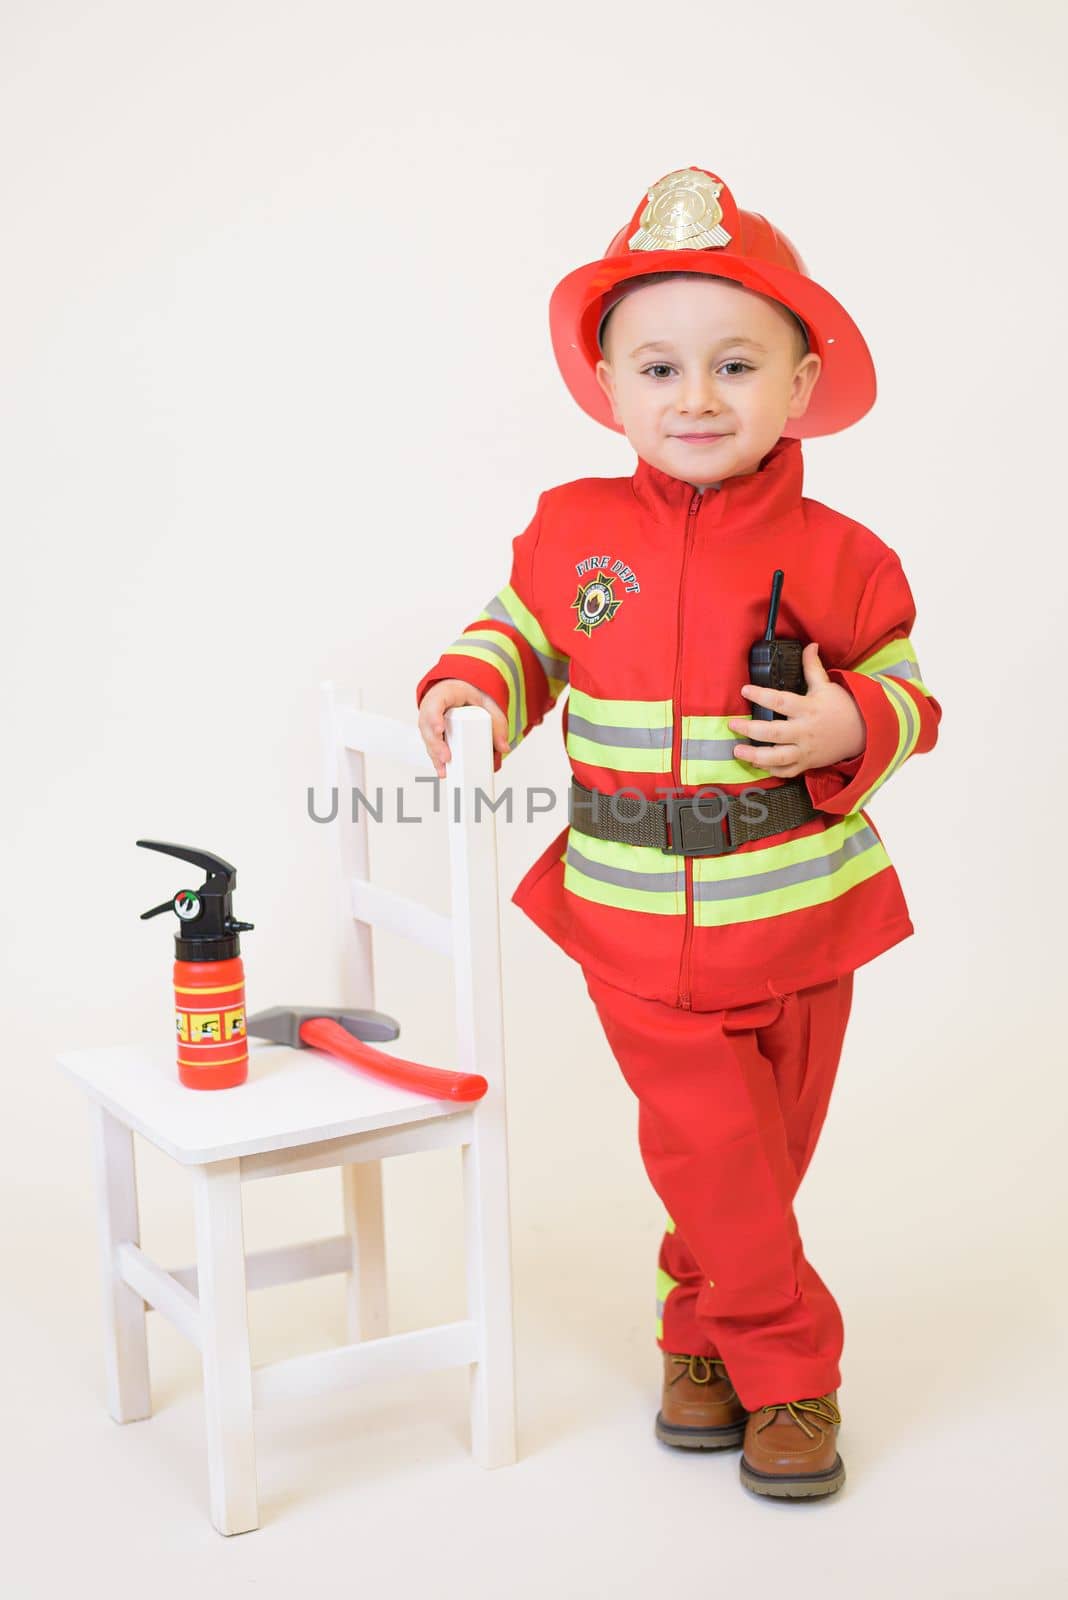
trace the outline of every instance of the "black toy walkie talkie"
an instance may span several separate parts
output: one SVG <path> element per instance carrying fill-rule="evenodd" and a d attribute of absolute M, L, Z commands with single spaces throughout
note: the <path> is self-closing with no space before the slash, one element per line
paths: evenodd
<path fill-rule="evenodd" d="M 778 638 L 774 636 L 783 584 L 784 574 L 783 569 L 776 569 L 773 576 L 767 624 L 763 637 L 752 644 L 749 653 L 749 680 L 754 686 L 778 689 L 804 694 L 807 688 L 802 663 L 803 641 L 795 638 Z M 755 720 L 784 720 L 782 714 L 750 701 L 748 716 Z M 748 743 L 766 746 L 772 742 L 749 738 Z"/>

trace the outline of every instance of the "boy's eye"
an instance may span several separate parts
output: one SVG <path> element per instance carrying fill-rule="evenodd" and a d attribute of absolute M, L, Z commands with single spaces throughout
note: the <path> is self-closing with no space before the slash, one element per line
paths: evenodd
<path fill-rule="evenodd" d="M 669 372 L 674 370 L 668 363 L 654 363 L 642 371 L 655 376 L 665 372 Z"/>

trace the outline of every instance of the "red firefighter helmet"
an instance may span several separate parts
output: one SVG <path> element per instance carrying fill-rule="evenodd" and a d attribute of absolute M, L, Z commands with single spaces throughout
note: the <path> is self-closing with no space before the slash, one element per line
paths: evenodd
<path fill-rule="evenodd" d="M 811 278 L 795 246 L 761 214 L 738 209 L 726 182 L 713 172 L 692 166 L 668 173 L 648 190 L 625 227 L 612 239 L 603 258 L 573 270 L 554 289 L 550 303 L 550 328 L 555 357 L 573 398 L 595 420 L 621 433 L 594 372 L 601 355 L 597 336 L 602 316 L 615 300 L 613 292 L 623 280 L 668 271 L 702 272 L 729 278 L 784 305 L 807 326 L 810 348 L 820 355 L 823 365 L 803 418 L 786 419 L 783 435 L 802 438 L 838 432 L 862 418 L 874 404 L 877 383 L 871 355 L 858 327 L 837 300 Z"/>

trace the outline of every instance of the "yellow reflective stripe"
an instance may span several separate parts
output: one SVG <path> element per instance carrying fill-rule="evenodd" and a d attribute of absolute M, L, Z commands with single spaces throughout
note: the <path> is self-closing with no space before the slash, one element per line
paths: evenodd
<path fill-rule="evenodd" d="M 664 1339 L 664 1307 L 671 1290 L 677 1290 L 679 1283 L 678 1278 L 672 1278 L 670 1272 L 665 1272 L 664 1267 L 657 1267 L 657 1339 Z"/>
<path fill-rule="evenodd" d="M 904 679 L 930 697 L 930 691 L 922 680 L 918 660 L 914 649 L 908 637 L 892 641 L 848 669 L 857 672 L 872 676 L 880 673 Z"/>
<path fill-rule="evenodd" d="M 884 674 L 877 675 L 885 690 L 896 703 L 900 712 L 904 715 L 907 726 L 905 742 L 895 758 L 892 770 L 896 770 L 913 751 L 918 741 L 922 727 L 919 710 L 904 686 L 891 676 Z"/>
<path fill-rule="evenodd" d="M 715 783 L 746 783 L 767 778 L 767 770 L 755 764 L 733 758 L 734 745 L 747 742 L 746 737 L 731 730 L 727 716 L 683 716 L 682 721 L 681 782 L 684 787 Z"/>
<path fill-rule="evenodd" d="M 693 858 L 694 926 L 722 926 L 754 920 L 831 901 L 891 865 L 888 854 L 866 817 L 858 810 L 814 833 L 740 854 Z M 560 859 L 564 864 L 563 884 L 566 891 L 607 907 L 669 915 L 685 915 L 685 858 L 671 856 L 654 847 L 634 846 L 589 837 L 571 827 Z"/>
<path fill-rule="evenodd" d="M 906 638 L 893 639 L 878 650 L 854 664 L 849 670 L 871 674 L 881 670 L 899 661 L 903 661 L 919 666 L 910 640 Z"/>
<path fill-rule="evenodd" d="M 511 585 L 507 583 L 494 598 L 500 601 L 516 626 L 535 650 L 553 657 L 556 653 L 534 614 L 528 608 Z"/>
<path fill-rule="evenodd" d="M 611 699 L 596 697 L 572 687 L 569 702 L 570 709 L 594 722 L 621 727 L 670 729 L 672 725 L 672 699 L 652 700 L 635 700 Z"/>
<path fill-rule="evenodd" d="M 673 1219 L 669 1216 L 666 1216 L 665 1232 L 670 1233 L 674 1233 L 676 1230 L 676 1225 Z"/>
<path fill-rule="evenodd" d="M 564 888 L 585 899 L 618 908 L 664 914 L 684 913 L 686 904 L 684 864 L 682 858 L 668 855 L 655 847 L 628 845 L 589 836 L 572 827 L 568 832 L 565 856 Z"/>
<path fill-rule="evenodd" d="M 900 686 L 906 684 L 931 699 L 931 692 L 920 676 L 918 660 L 910 639 L 898 637 L 863 658 L 847 670 L 863 674 L 880 684 L 897 719 L 897 740 L 894 754 L 883 770 L 854 804 L 853 811 L 860 813 L 875 793 L 911 754 L 917 745 L 921 730 L 920 712 L 908 691 Z"/>
<path fill-rule="evenodd" d="M 569 709 L 566 748 L 568 756 L 574 760 L 608 770 L 638 773 L 665 774 L 671 772 L 671 749 L 670 744 L 663 750 L 655 750 L 616 746 L 584 737 L 574 730 Z"/>
<path fill-rule="evenodd" d="M 481 621 L 492 617 L 513 626 L 524 638 L 538 658 L 549 682 L 552 699 L 556 699 L 568 680 L 570 657 L 554 648 L 537 619 L 510 584 L 506 584 L 489 602 L 476 620 Z"/>
<path fill-rule="evenodd" d="M 672 1289 L 678 1286 L 680 1281 L 675 1279 L 659 1265 L 656 1270 L 656 1283 L 657 1297 L 659 1301 L 665 1300 Z"/>
<path fill-rule="evenodd" d="M 594 859 L 611 871 L 605 873 L 625 885 L 633 878 L 633 887 L 641 887 L 643 879 L 651 875 L 657 880 L 649 886 L 656 890 L 672 889 L 679 878 L 685 879 L 683 858 L 666 853 L 656 846 L 644 846 L 608 840 L 585 834 L 573 826 L 569 831 L 568 843 L 581 848 L 589 858 Z"/>
<path fill-rule="evenodd" d="M 676 1280 L 662 1268 L 658 1266 L 656 1272 L 656 1338 L 663 1339 L 663 1318 L 665 1303 L 672 1290 L 679 1286 L 679 1280 Z"/>
<path fill-rule="evenodd" d="M 515 642 L 502 631 L 493 629 L 480 630 L 472 628 L 455 640 L 444 653 L 448 655 L 461 655 L 493 665 L 502 675 L 509 688 L 507 713 L 509 742 L 513 745 L 518 742 L 527 723 L 526 690 L 522 662 Z"/>
<path fill-rule="evenodd" d="M 857 811 L 819 832 L 742 855 L 694 858 L 694 927 L 711 927 L 756 920 L 831 901 L 859 883 L 891 865 L 884 847 L 865 817 Z"/>
<path fill-rule="evenodd" d="M 576 690 L 572 685 L 568 703 L 567 754 L 575 760 L 615 771 L 641 773 L 671 773 L 672 703 L 669 699 L 644 701 L 604 699 Z"/>
<path fill-rule="evenodd" d="M 887 765 L 856 803 L 854 809 L 860 812 L 877 789 L 889 778 L 914 750 L 920 735 L 921 727 L 919 711 L 907 692 L 889 675 L 873 674 L 873 681 L 878 682 L 895 712 L 898 724 L 898 738 L 895 753 Z"/>
<path fill-rule="evenodd" d="M 822 830 L 799 837 L 786 837 L 744 853 L 732 852 L 719 856 L 694 856 L 694 884 L 718 882 L 736 882 L 815 860 L 832 852 L 842 843 L 843 838 L 870 826 L 864 818 L 850 816 L 832 822 Z"/>

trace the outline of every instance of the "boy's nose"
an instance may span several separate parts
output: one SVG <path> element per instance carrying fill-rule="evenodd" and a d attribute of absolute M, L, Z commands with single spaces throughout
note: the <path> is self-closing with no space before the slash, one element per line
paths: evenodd
<path fill-rule="evenodd" d="M 686 415 L 709 412 L 715 413 L 720 409 L 717 396 L 715 380 L 700 374 L 695 374 L 688 377 L 681 386 L 678 401 L 679 410 Z"/>

